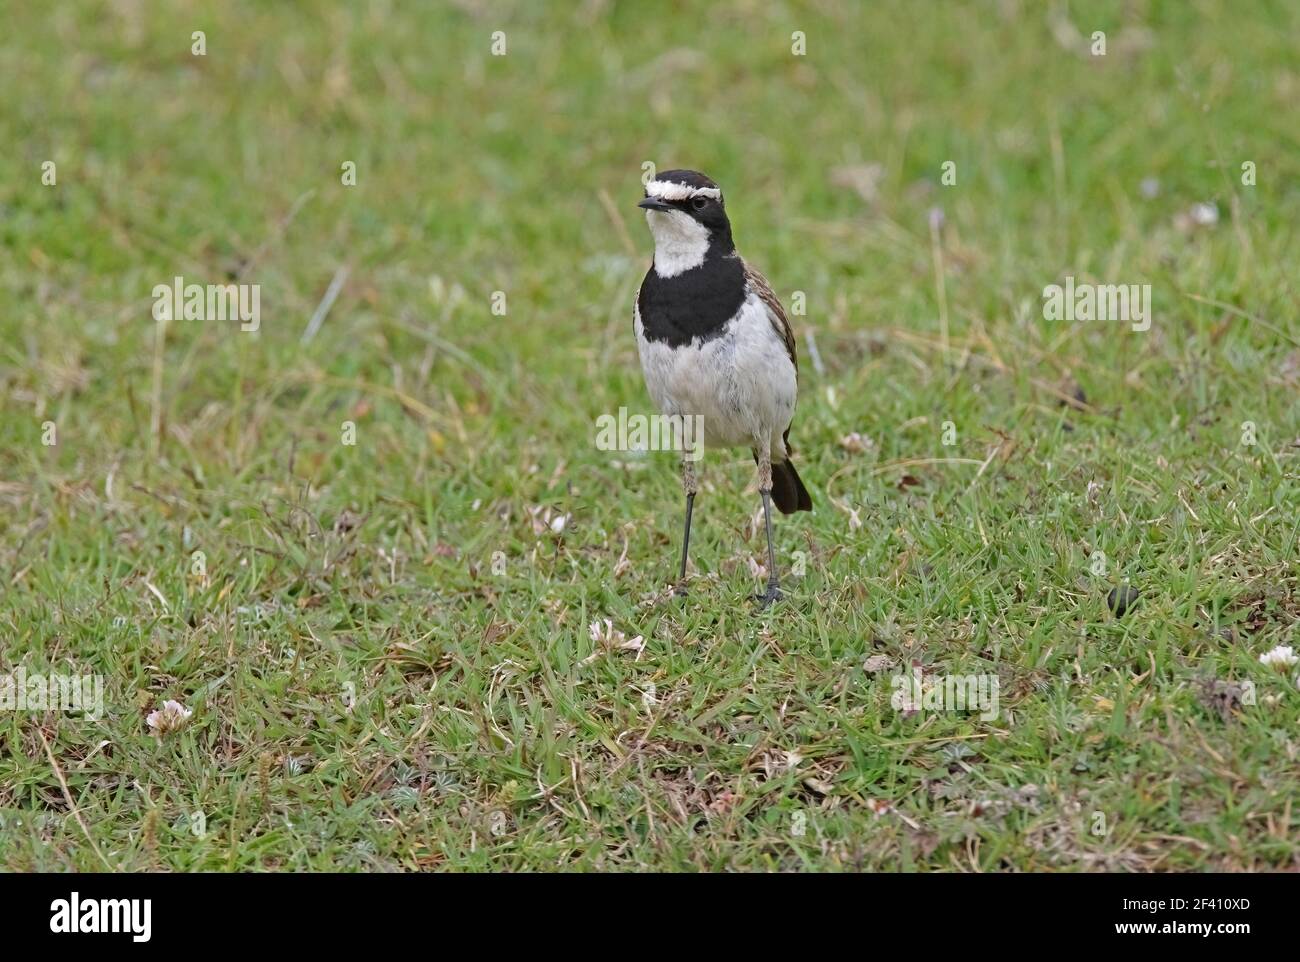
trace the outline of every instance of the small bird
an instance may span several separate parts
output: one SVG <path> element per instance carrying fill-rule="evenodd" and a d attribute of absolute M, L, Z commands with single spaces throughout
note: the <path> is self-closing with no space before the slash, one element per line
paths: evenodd
<path fill-rule="evenodd" d="M 662 415 L 699 417 L 705 447 L 749 447 L 755 460 L 767 534 L 769 579 L 765 593 L 755 597 L 764 608 L 781 597 L 772 536 L 771 501 L 785 514 L 812 509 L 811 497 L 790 460 L 789 429 L 795 408 L 798 378 L 795 338 L 781 304 L 764 277 L 744 261 L 736 251 L 721 189 L 712 179 L 694 170 L 671 170 L 650 179 L 641 202 L 655 245 L 654 260 L 640 287 L 634 310 L 634 328 L 647 389 Z M 693 505 L 698 486 L 692 459 L 682 457 L 682 478 L 686 499 L 685 528 L 677 593 L 684 593 Z"/>

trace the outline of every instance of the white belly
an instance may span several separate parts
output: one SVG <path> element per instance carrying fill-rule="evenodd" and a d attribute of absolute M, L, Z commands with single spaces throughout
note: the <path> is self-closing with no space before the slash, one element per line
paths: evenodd
<path fill-rule="evenodd" d="M 645 340 L 639 310 L 635 311 L 635 331 L 644 375 L 649 393 L 662 414 L 700 415 L 706 446 L 720 447 L 769 445 L 773 460 L 784 461 L 786 454 L 782 436 L 793 418 L 797 389 L 796 372 L 781 338 L 777 335 L 761 299 L 752 293 L 721 335 L 677 348 Z"/>

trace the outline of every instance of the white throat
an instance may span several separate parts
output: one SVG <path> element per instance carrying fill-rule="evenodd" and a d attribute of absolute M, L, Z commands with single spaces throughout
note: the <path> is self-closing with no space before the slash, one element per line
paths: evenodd
<path fill-rule="evenodd" d="M 709 230 L 684 212 L 647 210 L 646 214 L 649 227 L 655 241 L 654 270 L 661 278 L 670 278 L 703 264 L 709 245 Z"/>

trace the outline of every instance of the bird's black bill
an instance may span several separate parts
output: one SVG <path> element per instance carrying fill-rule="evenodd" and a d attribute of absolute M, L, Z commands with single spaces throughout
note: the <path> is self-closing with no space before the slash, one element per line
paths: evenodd
<path fill-rule="evenodd" d="M 670 211 L 674 209 L 673 207 L 662 200 L 654 197 L 646 197 L 637 205 L 641 208 L 651 210 L 666 211 Z"/>

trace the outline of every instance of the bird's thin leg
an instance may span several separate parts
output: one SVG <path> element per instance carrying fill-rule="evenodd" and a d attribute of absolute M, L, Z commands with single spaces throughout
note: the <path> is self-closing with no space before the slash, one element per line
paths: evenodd
<path fill-rule="evenodd" d="M 684 458 L 682 462 L 682 482 L 686 497 L 686 509 L 684 533 L 680 568 L 678 582 L 673 593 L 680 596 L 687 594 L 687 588 L 685 583 L 694 499 L 698 488 L 693 461 Z"/>
<path fill-rule="evenodd" d="M 767 445 L 763 445 L 758 456 L 758 472 L 759 490 L 762 498 L 768 550 L 768 568 L 769 576 L 766 591 L 755 598 L 763 609 L 781 598 L 774 548 L 771 517 L 770 496 L 772 486 L 771 459 Z"/>

